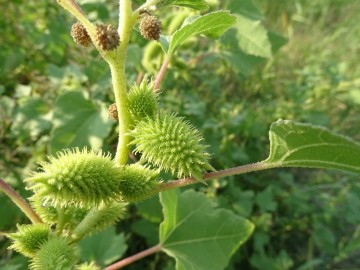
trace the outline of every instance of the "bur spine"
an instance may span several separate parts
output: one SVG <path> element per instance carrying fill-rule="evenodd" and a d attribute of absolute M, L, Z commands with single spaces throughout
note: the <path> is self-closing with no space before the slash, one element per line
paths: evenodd
<path fill-rule="evenodd" d="M 8 234 L 8 237 L 13 240 L 13 244 L 8 248 L 14 250 L 28 257 L 33 257 L 40 248 L 41 245 L 47 241 L 50 235 L 50 229 L 47 225 L 43 224 L 28 224 L 24 225 L 18 225 L 17 227 L 18 231 L 15 233 Z"/>
<path fill-rule="evenodd" d="M 188 122 L 183 119 L 172 114 L 162 113 L 153 119 L 148 118 L 144 121 L 139 122 L 131 133 L 133 139 L 131 144 L 135 145 L 135 153 L 141 153 L 141 160 L 157 166 L 162 170 L 176 174 L 179 178 L 191 176 L 199 180 L 202 178 L 202 173 L 208 170 L 214 170 L 209 161 L 210 156 L 206 151 L 206 146 L 202 144 L 203 139 L 200 133 Z"/>
<path fill-rule="evenodd" d="M 140 84 L 134 84 L 129 93 L 128 98 L 128 105 L 130 113 L 135 123 L 144 119 L 148 117 L 152 118 L 156 115 L 158 108 L 157 95 L 154 91 L 154 82 L 148 80 L 146 75 Z"/>
<path fill-rule="evenodd" d="M 159 175 L 159 172 L 138 164 L 133 164 L 131 165 L 127 165 L 122 172 L 121 177 L 121 182 L 120 187 L 123 199 L 128 202 L 137 202 L 151 197 L 158 193 L 158 186 L 160 182 L 158 179 Z"/>
<path fill-rule="evenodd" d="M 32 270 L 72 270 L 78 260 L 75 254 L 75 250 L 74 245 L 70 244 L 68 240 L 62 237 L 55 235 L 42 245 L 31 261 L 30 268 Z"/>
<path fill-rule="evenodd" d="M 54 206 L 64 207 L 68 205 L 87 208 L 100 205 L 102 203 L 110 202 L 112 200 L 119 200 L 119 179 L 122 169 L 115 164 L 110 157 L 110 154 L 104 154 L 100 151 L 97 153 L 91 150 L 75 148 L 61 151 L 55 156 L 49 156 L 49 162 L 41 162 L 42 171 L 35 173 L 29 178 L 24 181 L 28 184 L 28 188 L 34 192 L 32 200 L 36 200 L 41 197 L 44 203 L 49 202 Z"/>

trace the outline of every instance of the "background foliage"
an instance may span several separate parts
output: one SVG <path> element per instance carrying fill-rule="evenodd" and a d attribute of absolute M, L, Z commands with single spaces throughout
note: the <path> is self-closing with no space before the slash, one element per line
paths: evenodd
<path fill-rule="evenodd" d="M 202 131 L 213 157 L 212 163 L 215 168 L 220 169 L 262 160 L 268 156 L 268 139 L 267 132 L 270 124 L 279 118 L 290 119 L 322 125 L 360 141 L 360 67 L 357 60 L 360 52 L 359 0 L 312 0 L 296 1 L 242 0 L 214 1 L 209 1 L 212 10 L 229 9 L 237 15 L 239 23 L 217 41 L 210 42 L 204 37 L 189 39 L 174 56 L 162 87 L 161 106 L 184 116 Z M 0 175 L 25 197 L 29 195 L 21 182 L 40 160 L 62 148 L 85 145 L 114 152 L 117 141 L 114 123 L 107 117 L 107 106 L 113 102 L 109 70 L 96 51 L 76 47 L 68 33 L 74 20 L 52 1 L 27 1 L 17 0 L 10 3 L 0 2 L 0 7 L 6 11 L 0 18 Z M 193 187 L 205 192 L 214 205 L 224 207 L 255 222 L 256 228 L 250 240 L 233 256 L 228 269 L 356 269 L 360 264 L 360 185 L 356 174 L 332 171 L 295 169 L 281 169 L 215 180 L 207 187 L 199 185 Z M 158 197 L 131 206 L 126 219 L 113 228 L 84 240 L 80 253 L 83 259 L 93 258 L 101 265 L 106 265 L 124 255 L 130 255 L 157 243 L 159 223 L 163 220 Z M 163 60 L 162 48 L 155 43 L 147 43 L 137 32 L 133 35 L 128 60 L 129 87 L 146 72 L 156 74 Z M 115 22 L 117 10 L 116 1 L 102 0 L 78 0 L 92 21 Z M 4 195 L 0 193 L 0 231 L 14 231 L 16 223 L 29 222 L 22 214 Z M 0 269 L 26 269 L 26 259 L 8 250 L 9 242 L 0 237 Z M 171 34 L 192 11 L 172 9 L 160 14 L 165 33 Z M 174 261 L 163 254 L 158 254 L 135 264 L 127 269 L 174 269 Z M 98 238 L 109 249 L 100 247 Z"/>

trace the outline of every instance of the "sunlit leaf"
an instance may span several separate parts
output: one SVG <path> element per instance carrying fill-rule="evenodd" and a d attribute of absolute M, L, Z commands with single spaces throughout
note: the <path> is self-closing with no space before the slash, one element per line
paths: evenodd
<path fill-rule="evenodd" d="M 236 18 L 234 16 L 230 15 L 228 11 L 218 11 L 214 12 L 188 20 L 180 29 L 175 32 L 172 38 L 167 37 L 160 40 L 164 50 L 170 55 L 190 37 L 196 35 L 204 34 L 213 38 L 217 38 L 236 22 Z M 167 41 L 170 45 L 164 45 Z"/>
<path fill-rule="evenodd" d="M 113 122 L 108 119 L 106 108 L 97 108 L 94 103 L 86 99 L 81 92 L 75 91 L 71 92 L 68 92 L 59 97 L 55 105 L 54 118 L 54 123 L 55 127 L 51 135 L 51 143 L 50 141 L 51 152 L 54 153 L 64 148 L 88 146 L 95 149 L 100 149 L 103 143 L 103 139 L 107 137 L 111 129 Z"/>
<path fill-rule="evenodd" d="M 200 269 L 215 270 L 224 269 L 235 251 L 248 239 L 254 228 L 253 224 L 249 221 L 236 215 L 229 211 L 222 209 L 214 209 L 209 199 L 203 194 L 190 190 L 181 194 L 174 190 L 161 193 L 161 202 L 163 206 L 164 220 L 160 227 L 160 240 L 163 251 L 175 258 L 177 270 L 196 270 Z"/>
<path fill-rule="evenodd" d="M 270 154 L 264 163 L 270 163 L 277 164 L 278 167 L 298 167 L 323 168 L 340 169 L 360 173 L 360 143 L 354 141 L 349 138 L 334 133 L 322 127 L 299 123 L 287 120 L 279 120 L 271 125 L 269 134 L 270 140 Z"/>

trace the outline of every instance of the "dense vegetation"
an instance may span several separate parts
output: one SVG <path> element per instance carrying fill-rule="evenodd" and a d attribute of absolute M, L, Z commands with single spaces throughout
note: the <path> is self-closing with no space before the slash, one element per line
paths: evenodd
<path fill-rule="evenodd" d="M 215 168 L 220 169 L 262 160 L 268 156 L 268 130 L 271 123 L 280 118 L 289 119 L 321 125 L 360 141 L 360 129 L 358 123 L 360 115 L 360 67 L 358 61 L 360 50 L 360 4 L 357 0 L 255 1 L 244 1 L 245 10 L 238 7 L 235 0 L 221 1 L 210 1 L 212 10 L 227 9 L 262 21 L 272 42 L 272 52 L 264 53 L 262 57 L 246 54 L 238 48 L 234 35 L 236 28 L 230 30 L 216 42 L 202 37 L 190 39 L 173 59 L 162 85 L 161 106 L 189 119 L 203 134 Z M 0 17 L 1 44 L 0 42 L 0 176 L 8 182 L 24 197 L 30 196 L 22 181 L 47 155 L 68 147 L 86 145 L 114 153 L 117 141 L 116 124 L 107 116 L 107 107 L 115 101 L 111 89 L 110 72 L 96 51 L 75 46 L 69 34 L 69 30 L 74 20 L 53 1 L 17 1 L 1 5 L 6 12 Z M 269 171 L 220 179 L 193 187 L 204 192 L 214 205 L 228 209 L 250 220 L 257 226 L 250 240 L 235 253 L 227 269 L 356 269 L 360 264 L 360 187 L 358 175 L 340 171 L 297 169 L 278 169 Z M 158 225 L 163 220 L 158 197 L 130 206 L 125 220 L 116 225 L 116 229 L 109 229 L 82 241 L 80 255 L 83 260 L 93 259 L 103 266 L 122 257 L 131 255 L 157 243 Z M 128 59 L 128 85 L 139 82 L 146 71 L 156 75 L 164 57 L 159 45 L 147 42 L 136 32 L 132 37 Z M 93 21 L 109 22 L 116 19 L 117 3 L 109 0 L 89 1 L 78 1 Z M 27 218 L 4 195 L 0 193 L 0 231 L 14 231 L 17 223 L 28 223 Z M 6 238 L 0 238 L 0 270 L 27 269 L 25 258 L 7 249 L 10 243 Z M 128 267 L 128 269 L 174 269 L 174 261 L 163 254 L 157 254 Z M 172 33 L 192 10 L 159 12 L 165 32 Z"/>

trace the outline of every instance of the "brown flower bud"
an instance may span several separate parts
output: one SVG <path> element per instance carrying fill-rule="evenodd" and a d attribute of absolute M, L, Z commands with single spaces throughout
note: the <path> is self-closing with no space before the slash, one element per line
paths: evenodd
<path fill-rule="evenodd" d="M 120 43 L 120 38 L 118 33 L 114 27 L 110 25 L 101 24 L 97 24 L 96 27 L 96 42 L 97 44 L 102 50 L 106 51 L 110 51 L 116 49 Z"/>
<path fill-rule="evenodd" d="M 109 117 L 110 118 L 115 121 L 118 121 L 118 115 L 117 108 L 115 103 L 114 103 L 110 105 L 108 109 Z"/>
<path fill-rule="evenodd" d="M 87 32 L 85 28 L 80 22 L 77 22 L 72 25 L 70 34 L 75 42 L 83 47 L 87 47 L 90 45 L 91 41 L 91 39 Z"/>
<path fill-rule="evenodd" d="M 146 15 L 141 21 L 139 27 L 140 32 L 143 37 L 148 40 L 157 40 L 157 42 L 160 38 L 161 30 L 161 23 L 159 20 L 156 16 L 152 16 Z"/>

